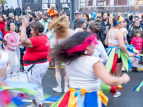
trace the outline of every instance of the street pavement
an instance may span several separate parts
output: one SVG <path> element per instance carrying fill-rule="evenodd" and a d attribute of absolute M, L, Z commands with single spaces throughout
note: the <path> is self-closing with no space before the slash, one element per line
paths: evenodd
<path fill-rule="evenodd" d="M 134 72 L 130 72 L 128 73 L 131 79 L 131 80 L 128 84 L 124 85 L 122 85 L 124 89 L 125 90 L 121 92 L 122 94 L 121 96 L 117 98 L 113 98 L 113 95 L 112 94 L 108 94 L 109 101 L 108 106 L 109 107 L 143 107 L 143 88 L 141 88 L 141 90 L 139 92 L 133 91 L 133 88 L 139 84 L 143 79 L 143 72 L 141 71 L 137 72 L 138 73 Z M 48 94 L 54 96 L 60 96 L 64 93 L 57 93 L 52 91 L 52 88 L 56 86 L 57 86 L 57 84 L 55 78 L 55 70 L 53 69 L 49 69 L 43 79 L 42 84 L 44 91 L 45 94 Z M 26 107 L 26 106 L 31 104 L 32 103 L 28 103 L 22 107 Z M 62 87 L 65 87 L 63 86 L 64 80 L 63 82 L 64 78 L 63 78 L 62 79 Z M 47 106 L 45 107 L 49 107 L 49 105 L 45 104 Z M 63 76 L 63 74 L 62 72 L 62 78 Z"/>

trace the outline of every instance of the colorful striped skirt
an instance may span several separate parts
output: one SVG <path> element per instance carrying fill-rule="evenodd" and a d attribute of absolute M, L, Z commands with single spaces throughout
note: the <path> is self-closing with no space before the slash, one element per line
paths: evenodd
<path fill-rule="evenodd" d="M 101 91 L 93 91 L 93 92 L 83 89 L 79 89 L 69 88 L 69 91 L 62 96 L 59 100 L 49 107 L 107 107 L 108 99 L 108 97 L 104 95 Z"/>

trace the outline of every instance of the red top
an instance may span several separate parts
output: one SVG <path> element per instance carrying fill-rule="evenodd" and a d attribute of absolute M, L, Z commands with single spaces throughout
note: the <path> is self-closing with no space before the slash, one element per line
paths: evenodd
<path fill-rule="evenodd" d="M 23 61 L 35 61 L 48 58 L 48 57 L 50 53 L 50 43 L 48 38 L 45 34 L 40 36 L 35 36 L 31 38 L 30 39 L 31 42 L 33 46 L 33 48 L 26 48 L 26 51 L 23 58 Z M 30 65 L 28 64 L 24 64 L 24 66 Z"/>
<path fill-rule="evenodd" d="M 2 22 L 0 22 L 0 30 L 3 34 L 3 38 L 5 35 L 5 29 L 6 23 L 5 25 L 5 20 Z"/>

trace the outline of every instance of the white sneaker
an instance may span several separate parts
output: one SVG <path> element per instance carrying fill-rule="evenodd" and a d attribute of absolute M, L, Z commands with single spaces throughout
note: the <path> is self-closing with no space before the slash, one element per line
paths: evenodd
<path fill-rule="evenodd" d="M 65 93 L 69 91 L 69 88 L 67 87 L 63 89 L 65 90 L 64 91 Z"/>
<path fill-rule="evenodd" d="M 28 106 L 26 107 L 40 107 L 37 105 L 32 104 Z"/>
<path fill-rule="evenodd" d="M 115 98 L 121 96 L 121 92 L 117 91 L 117 93 L 112 96 L 115 97 Z"/>
<path fill-rule="evenodd" d="M 58 87 L 54 87 L 53 90 L 54 91 L 60 93 L 62 92 L 62 88 L 60 88 L 57 86 Z"/>

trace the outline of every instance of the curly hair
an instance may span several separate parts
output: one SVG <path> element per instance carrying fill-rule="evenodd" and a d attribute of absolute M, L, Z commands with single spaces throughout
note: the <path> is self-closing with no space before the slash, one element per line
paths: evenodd
<path fill-rule="evenodd" d="M 87 32 L 79 32 L 70 37 L 64 42 L 60 45 L 57 45 L 55 52 L 52 54 L 54 60 L 55 56 L 56 57 L 58 61 L 66 63 L 70 63 L 81 56 L 81 55 L 85 55 L 84 52 L 85 51 L 77 52 L 72 53 L 74 54 L 69 55 L 66 51 L 72 48 L 81 44 L 85 41 L 85 39 L 91 35 L 93 35 L 93 33 Z"/>
<path fill-rule="evenodd" d="M 55 30 L 53 31 L 57 34 L 57 38 L 66 38 L 68 36 L 68 32 L 69 26 L 68 28 L 69 24 L 69 23 L 66 17 L 67 16 L 62 15 L 64 16 L 61 16 L 50 24 L 48 29 L 52 30 L 53 29 Z"/>

